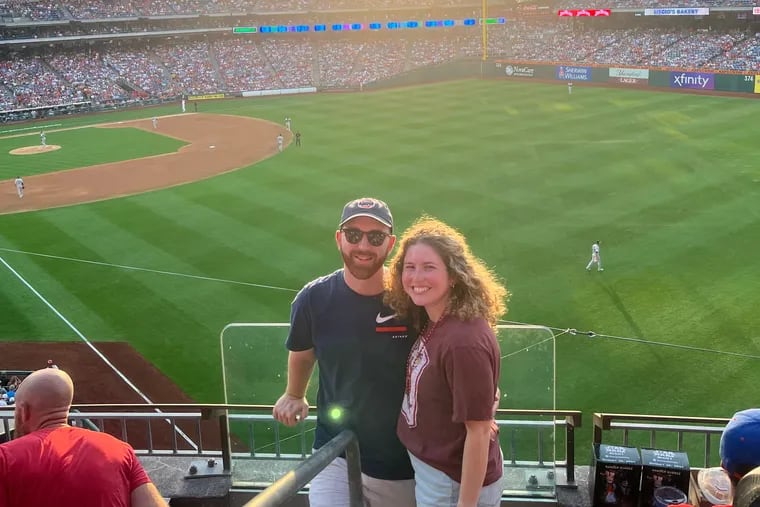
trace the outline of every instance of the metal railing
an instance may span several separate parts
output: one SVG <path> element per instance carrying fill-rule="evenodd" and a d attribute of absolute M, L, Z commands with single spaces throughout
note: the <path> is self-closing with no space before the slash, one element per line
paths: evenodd
<path fill-rule="evenodd" d="M 174 456 L 221 457 L 224 471 L 229 472 L 232 464 L 227 420 L 229 405 L 171 404 L 86 404 L 72 406 L 68 419 L 80 425 L 94 424 L 99 431 L 103 431 L 107 423 L 111 423 L 108 432 L 120 439 L 133 445 L 137 454 L 141 456 Z M 213 448 L 205 446 L 201 425 L 203 421 L 215 422 L 213 430 L 222 444 Z M 166 432 L 167 425 L 171 434 L 170 443 L 163 447 L 156 447 L 154 440 L 155 433 L 161 428 Z M 0 428 L 9 425 L 13 420 L 13 407 L 0 407 Z M 142 433 L 145 437 L 145 446 L 135 446 L 134 432 Z M 132 432 L 128 431 L 127 423 L 140 423 L 141 427 Z M 189 449 L 181 449 L 180 442 L 184 442 Z"/>
<path fill-rule="evenodd" d="M 496 415 L 496 422 L 499 427 L 514 429 L 520 427 L 529 427 L 538 429 L 547 427 L 564 429 L 564 460 L 558 460 L 552 456 L 553 465 L 565 469 L 567 482 L 571 484 L 575 482 L 575 429 L 582 426 L 582 415 L 581 411 L 563 410 L 552 410 L 548 411 L 536 410 L 516 410 L 498 409 Z M 505 462 L 514 464 L 516 460 L 515 438 L 513 433 L 508 440 L 509 448 L 503 449 Z M 539 430 L 537 443 L 539 464 L 544 464 L 544 442 L 543 433 Z M 500 416 L 509 417 L 519 416 L 538 417 L 550 417 L 551 421 L 541 420 L 518 421 L 514 420 L 500 419 Z"/>
<path fill-rule="evenodd" d="M 249 426 L 256 422 L 273 423 L 271 405 L 179 404 L 90 404 L 73 406 L 69 418 L 75 421 L 89 421 L 102 431 L 110 421 L 109 432 L 124 441 L 133 443 L 133 435 L 128 430 L 127 424 L 137 421 L 144 426 L 137 429 L 146 435 L 145 447 L 136 447 L 137 454 L 151 456 L 221 456 L 224 472 L 232 471 L 232 457 L 268 457 L 292 459 L 307 459 L 311 449 L 306 437 L 304 423 L 300 425 L 300 452 L 296 455 L 283 453 L 280 444 L 280 424 L 273 425 L 274 443 L 274 452 L 266 455 L 256 453 L 252 430 L 249 431 L 249 441 L 241 440 L 241 435 L 236 435 L 237 439 L 248 450 L 233 453 L 229 430 L 229 422 L 243 423 Z M 505 464 L 517 464 L 517 444 L 515 432 L 521 429 L 537 429 L 538 465 L 561 467 L 565 468 L 567 481 L 572 484 L 575 480 L 575 429 L 581 427 L 582 417 L 581 411 L 551 410 L 509 410 L 499 409 L 496 415 L 496 422 L 502 431 L 511 431 L 506 440 L 502 440 Z M 545 449 L 549 446 L 541 429 L 564 430 L 564 455 L 560 461 Z M 203 421 L 211 421 L 220 445 L 211 447 L 205 443 L 201 425 Z M 161 449 L 156 446 L 153 435 L 161 426 L 166 432 L 166 424 L 171 432 L 170 444 Z M 0 427 L 8 425 L 13 419 L 13 407 L 0 409 Z M 182 434 L 191 444 L 189 449 L 181 449 Z M 264 412 L 260 414 L 229 413 L 232 412 Z M 317 419 L 312 415 L 305 420 L 310 422 Z"/>
<path fill-rule="evenodd" d="M 360 451 L 357 438 L 354 433 L 348 430 L 344 430 L 329 442 L 316 451 L 296 468 L 282 477 L 246 504 L 244 507 L 275 507 L 281 505 L 296 494 L 320 472 L 345 451 L 347 466 L 349 493 L 349 506 L 354 507 L 363 507 L 363 496 L 360 459 Z"/>
<path fill-rule="evenodd" d="M 632 414 L 620 414 L 594 413 L 593 418 L 594 431 L 593 436 L 593 443 L 602 443 L 606 432 L 617 430 L 622 431 L 622 444 L 628 446 L 632 432 L 649 435 L 649 447 L 654 448 L 665 445 L 679 451 L 684 451 L 684 436 L 689 434 L 696 435 L 702 435 L 704 439 L 704 454 L 703 467 L 711 467 L 712 437 L 720 437 L 729 419 L 723 418 L 668 416 Z M 675 438 L 673 445 L 658 443 L 658 433 L 666 433 Z"/>

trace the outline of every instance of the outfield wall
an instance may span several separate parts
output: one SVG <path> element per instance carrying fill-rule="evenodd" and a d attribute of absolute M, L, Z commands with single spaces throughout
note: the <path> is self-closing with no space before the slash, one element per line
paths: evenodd
<path fill-rule="evenodd" d="M 565 82 L 588 83 L 605 86 L 659 89 L 669 89 L 676 91 L 715 93 L 735 93 L 747 96 L 760 97 L 760 76 L 750 72 L 742 73 L 727 71 L 706 72 L 689 69 L 671 69 L 619 66 L 612 66 L 541 63 L 496 59 L 485 61 L 477 59 L 463 59 L 454 62 L 412 70 L 383 81 L 366 85 L 364 89 L 376 89 L 400 86 L 405 86 L 449 80 L 477 77 L 483 78 L 536 80 L 546 82 Z"/>
<path fill-rule="evenodd" d="M 709 72 L 684 69 L 655 69 L 638 67 L 536 64 L 506 60 L 494 60 L 487 66 L 488 74 L 484 73 L 483 77 L 494 77 L 551 80 L 566 82 L 585 82 L 596 84 L 627 87 L 669 89 L 674 91 L 736 93 L 757 97 L 760 93 L 760 76 L 753 73 Z"/>

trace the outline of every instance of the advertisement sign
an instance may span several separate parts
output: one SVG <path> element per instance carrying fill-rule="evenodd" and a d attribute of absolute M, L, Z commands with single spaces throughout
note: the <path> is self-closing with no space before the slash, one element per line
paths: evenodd
<path fill-rule="evenodd" d="M 649 80 L 649 69 L 618 68 L 609 68 L 609 78 L 627 78 L 641 80 Z"/>
<path fill-rule="evenodd" d="M 560 9 L 558 12 L 558 16 L 563 17 L 609 17 L 611 13 L 611 9 Z"/>
<path fill-rule="evenodd" d="M 640 86 L 644 86 L 648 85 L 649 81 L 648 79 L 641 79 L 622 77 L 610 77 L 608 82 L 618 84 Z"/>
<path fill-rule="evenodd" d="M 690 16 L 704 16 L 709 15 L 709 8 L 659 8 L 655 9 L 644 9 L 644 16 L 670 16 L 677 15 Z"/>
<path fill-rule="evenodd" d="M 535 68 L 531 66 L 527 66 L 513 65 L 507 64 L 504 68 L 505 75 L 509 77 L 528 77 L 532 78 L 535 74 Z"/>
<path fill-rule="evenodd" d="M 760 94 L 760 75 L 755 75 L 754 86 L 754 93 L 756 94 Z"/>
<path fill-rule="evenodd" d="M 222 99 L 226 98 L 224 93 L 217 93 L 217 94 L 195 95 L 190 95 L 186 98 L 189 100 L 205 100 Z"/>
<path fill-rule="evenodd" d="M 714 90 L 714 74 L 708 73 L 684 72 L 670 72 L 670 87 L 674 88 L 706 90 Z"/>
<path fill-rule="evenodd" d="M 562 66 L 557 66 L 556 77 L 558 80 L 573 81 L 591 81 L 591 67 Z"/>
<path fill-rule="evenodd" d="M 760 15 L 760 7 L 753 7 L 753 15 Z"/>

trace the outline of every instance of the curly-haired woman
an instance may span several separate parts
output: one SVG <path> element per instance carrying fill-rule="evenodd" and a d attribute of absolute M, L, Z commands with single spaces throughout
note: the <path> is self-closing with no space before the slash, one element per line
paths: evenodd
<path fill-rule="evenodd" d="M 403 234 L 398 251 L 391 262 L 385 301 L 397 312 L 398 317 L 408 319 L 420 332 L 407 361 L 406 388 L 397 428 L 400 439 L 408 450 L 415 470 L 417 506 L 498 506 L 501 498 L 502 456 L 498 441 L 498 433 L 493 420 L 493 403 L 499 386 L 500 352 L 494 329 L 498 318 L 505 313 L 508 293 L 482 261 L 474 256 L 461 233 L 437 219 L 422 217 Z"/>

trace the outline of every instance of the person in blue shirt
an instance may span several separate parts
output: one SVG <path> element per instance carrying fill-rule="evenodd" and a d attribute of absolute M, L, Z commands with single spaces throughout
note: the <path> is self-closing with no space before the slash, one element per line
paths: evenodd
<path fill-rule="evenodd" d="M 318 449 L 346 428 L 355 431 L 359 441 L 364 495 L 370 505 L 408 507 L 415 506 L 413 472 L 407 452 L 396 435 L 396 424 L 404 391 L 406 361 L 414 340 L 404 321 L 397 319 L 393 311 L 383 304 L 385 261 L 395 243 L 392 214 L 385 202 L 372 198 L 360 198 L 345 204 L 335 235 L 337 246 L 343 260 L 342 268 L 307 284 L 296 296 L 291 306 L 291 325 L 286 344 L 289 351 L 286 391 L 276 402 L 272 415 L 279 421 L 291 427 L 308 415 L 308 402 L 305 395 L 315 364 L 319 364 L 319 383 L 317 395 L 317 422 L 313 448 Z M 340 456 L 311 481 L 309 500 L 311 507 L 349 506 L 348 485 L 345 459 Z"/>

